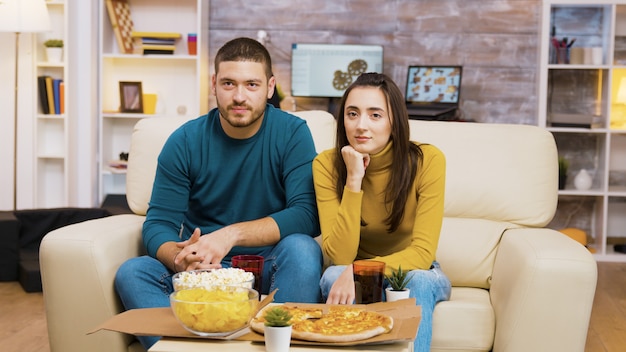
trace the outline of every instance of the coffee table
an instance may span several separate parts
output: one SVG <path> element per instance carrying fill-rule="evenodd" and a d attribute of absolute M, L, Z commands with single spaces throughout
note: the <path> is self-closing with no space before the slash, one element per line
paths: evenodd
<path fill-rule="evenodd" d="M 265 345 L 262 343 L 256 343 L 249 341 L 238 341 L 232 340 L 228 341 L 218 340 L 209 340 L 189 338 L 172 338 L 164 337 L 149 349 L 149 352 L 208 352 L 213 351 L 218 352 L 234 352 L 247 351 L 256 352 L 265 352 Z M 343 347 L 291 345 L 290 351 L 295 352 L 316 352 L 327 351 L 342 352 L 359 351 L 382 352 L 409 352 L 413 351 L 413 342 L 396 342 L 396 343 L 376 345 L 364 345 Z"/>

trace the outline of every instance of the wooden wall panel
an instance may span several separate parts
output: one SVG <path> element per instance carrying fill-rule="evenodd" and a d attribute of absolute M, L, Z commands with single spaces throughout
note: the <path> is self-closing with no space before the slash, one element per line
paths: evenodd
<path fill-rule="evenodd" d="M 401 88 L 405 88 L 407 67 L 411 64 L 460 64 L 465 68 L 462 83 L 461 108 L 465 118 L 481 122 L 527 124 L 537 124 L 537 89 L 539 40 L 538 36 L 541 5 L 541 0 L 341 0 L 328 1 L 258 0 L 211 0 L 210 11 L 209 44 L 211 59 L 222 44 L 238 35 L 256 38 L 257 30 L 266 30 L 271 37 L 267 46 L 272 56 L 275 74 L 285 92 L 290 92 L 290 50 L 292 43 L 343 43 L 380 44 L 384 46 L 384 72 L 392 77 Z M 312 99 L 296 98 L 298 109 L 326 109 L 328 99 Z"/>

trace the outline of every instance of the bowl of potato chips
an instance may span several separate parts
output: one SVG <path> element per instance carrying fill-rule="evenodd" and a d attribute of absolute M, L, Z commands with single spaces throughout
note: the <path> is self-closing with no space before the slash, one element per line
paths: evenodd
<path fill-rule="evenodd" d="M 170 296 L 171 307 L 176 318 L 186 330 L 201 336 L 227 336 L 246 326 L 257 310 L 259 303 L 259 295 L 257 291 L 250 288 L 238 286 L 214 286 L 209 288 L 203 287 L 184 289 L 173 292 Z"/>

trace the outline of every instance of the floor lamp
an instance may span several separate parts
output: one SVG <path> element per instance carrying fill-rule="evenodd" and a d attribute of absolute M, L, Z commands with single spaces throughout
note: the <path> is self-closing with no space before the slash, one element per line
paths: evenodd
<path fill-rule="evenodd" d="M 19 37 L 20 33 L 30 33 L 50 31 L 50 21 L 47 6 L 45 0 L 0 0 L 0 32 L 10 32 L 15 33 L 15 81 L 14 86 L 15 90 L 14 95 L 14 128 L 13 193 L 13 208 L 17 211 L 17 160 L 18 116 L 18 79 Z"/>

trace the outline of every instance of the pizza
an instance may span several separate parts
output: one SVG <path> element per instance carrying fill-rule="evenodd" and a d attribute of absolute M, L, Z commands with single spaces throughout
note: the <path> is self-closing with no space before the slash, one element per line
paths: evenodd
<path fill-rule="evenodd" d="M 283 305 L 282 308 L 288 311 L 292 316 L 291 322 L 292 328 L 292 338 L 309 341 L 320 342 L 349 342 L 363 340 L 389 332 L 393 327 L 393 320 L 390 316 L 358 307 L 340 306 L 329 306 L 326 313 L 322 308 L 309 308 Z M 276 306 L 267 306 L 258 313 L 250 323 L 250 328 L 259 333 L 263 333 L 265 320 L 263 319 L 266 310 Z"/>

